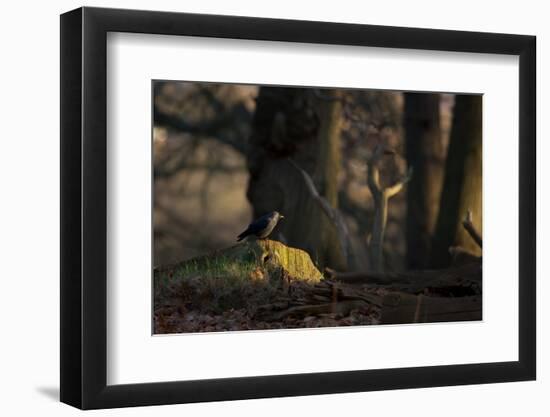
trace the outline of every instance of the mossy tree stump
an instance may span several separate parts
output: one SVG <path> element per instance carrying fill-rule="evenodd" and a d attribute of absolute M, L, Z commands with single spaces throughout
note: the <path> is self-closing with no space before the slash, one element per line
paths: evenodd
<path fill-rule="evenodd" d="M 300 249 L 287 246 L 280 242 L 267 239 L 263 240 L 251 239 L 225 249 L 219 250 L 207 255 L 191 259 L 174 265 L 162 267 L 155 269 L 155 277 L 168 274 L 175 278 L 187 275 L 199 275 L 203 273 L 207 275 L 228 273 L 233 274 L 248 273 L 251 269 L 260 268 L 267 270 L 282 269 L 291 279 L 316 284 L 322 279 L 322 274 L 313 263 L 308 253 Z"/>
<path fill-rule="evenodd" d="M 252 240 L 228 249 L 231 258 L 238 260 L 242 259 L 254 262 L 259 266 L 263 266 L 267 269 L 282 269 L 286 275 L 292 279 L 306 282 L 314 284 L 319 282 L 322 278 L 322 274 L 313 263 L 308 253 L 300 249 L 287 246 L 280 242 L 266 239 L 267 240 Z"/>
<path fill-rule="evenodd" d="M 216 310 L 262 304 L 267 302 L 282 291 L 285 292 L 291 282 L 299 282 L 311 285 L 321 282 L 323 276 L 312 261 L 308 253 L 300 249 L 289 247 L 277 241 L 250 239 L 242 243 L 173 265 L 155 268 L 154 275 L 155 303 L 164 304 L 170 300 L 181 299 L 192 300 L 193 304 L 202 309 L 206 307 Z"/>

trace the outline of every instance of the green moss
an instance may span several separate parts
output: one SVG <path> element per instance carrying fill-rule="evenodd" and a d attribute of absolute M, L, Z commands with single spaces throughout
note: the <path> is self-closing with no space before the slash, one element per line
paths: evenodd
<path fill-rule="evenodd" d="M 300 249 L 289 247 L 277 241 L 265 240 L 256 242 L 262 251 L 262 255 L 270 257 L 270 262 L 274 263 L 284 269 L 292 278 L 313 283 L 319 282 L 322 278 L 322 274 L 313 263 L 308 253 Z"/>
<path fill-rule="evenodd" d="M 266 303 L 285 283 L 283 278 L 315 283 L 322 279 L 322 275 L 315 266 L 306 252 L 299 249 L 289 247 L 279 242 L 267 240 L 244 242 L 223 250 L 183 262 L 173 266 L 156 269 L 154 277 L 155 303 L 175 298 L 191 303 L 193 307 L 218 313 L 231 308 L 248 308 Z"/>

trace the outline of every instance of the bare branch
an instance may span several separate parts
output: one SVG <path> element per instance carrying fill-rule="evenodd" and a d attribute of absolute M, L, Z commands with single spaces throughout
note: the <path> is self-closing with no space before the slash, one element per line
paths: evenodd
<path fill-rule="evenodd" d="M 409 169 L 407 173 L 403 178 L 393 185 L 386 188 L 384 190 L 385 196 L 386 194 L 389 199 L 397 194 L 402 190 L 403 186 L 411 180 L 413 171 L 412 167 L 409 167 Z"/>
<path fill-rule="evenodd" d="M 482 238 L 479 232 L 478 232 L 473 224 L 473 215 L 471 210 L 468 210 L 462 224 L 465 229 L 480 248 L 482 248 Z"/>
<path fill-rule="evenodd" d="M 375 199 L 379 198 L 381 192 L 380 177 L 378 168 L 374 164 L 368 163 L 367 166 L 367 182 L 369 189 L 371 193 Z"/>
<path fill-rule="evenodd" d="M 336 208 L 332 207 L 324 197 L 320 195 L 310 175 L 295 163 L 292 159 L 288 159 L 289 163 L 300 173 L 311 197 L 319 204 L 319 206 L 334 226 L 338 235 L 341 249 L 344 257 L 349 265 L 352 265 L 354 260 L 350 250 L 350 238 L 348 228 L 340 212 Z"/>
<path fill-rule="evenodd" d="M 401 191 L 403 187 L 410 179 L 412 175 L 412 170 L 410 169 L 405 177 L 397 183 L 389 187 L 382 187 L 380 183 L 380 175 L 378 165 L 384 155 L 394 155 L 395 151 L 389 147 L 377 144 L 371 156 L 367 161 L 367 183 L 371 192 L 374 201 L 375 215 L 369 248 L 371 267 L 376 271 L 380 272 L 383 268 L 383 242 L 387 220 L 388 212 L 388 203 L 389 199 Z"/>
<path fill-rule="evenodd" d="M 330 303 L 314 305 L 308 305 L 292 307 L 274 315 L 273 318 L 276 320 L 280 320 L 292 315 L 306 315 L 329 314 L 327 313 L 337 314 L 344 316 L 348 315 L 352 310 L 361 308 L 368 305 L 368 303 L 362 300 L 351 300 L 349 301 L 343 301 L 334 303 Z"/>
<path fill-rule="evenodd" d="M 238 119 L 250 120 L 252 116 L 243 106 L 237 106 L 231 111 L 213 120 L 205 122 L 194 124 L 188 122 L 182 117 L 164 112 L 155 104 L 153 119 L 155 124 L 169 128 L 177 131 L 191 134 L 211 137 L 231 146 L 241 153 L 245 154 L 247 150 L 246 142 L 237 140 L 223 131 Z"/>

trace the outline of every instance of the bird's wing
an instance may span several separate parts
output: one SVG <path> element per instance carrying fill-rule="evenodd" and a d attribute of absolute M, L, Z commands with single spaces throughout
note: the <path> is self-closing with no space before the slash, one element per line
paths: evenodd
<path fill-rule="evenodd" d="M 254 229 L 255 231 L 259 231 L 264 229 L 269 225 L 270 221 L 270 217 L 269 215 L 265 215 L 255 221 L 249 225 L 249 229 Z"/>
<path fill-rule="evenodd" d="M 264 222 L 265 226 L 269 222 L 273 215 L 273 213 L 268 213 L 264 215 L 255 220 L 252 224 Z"/>
<path fill-rule="evenodd" d="M 251 234 L 256 234 L 263 230 L 267 228 L 271 220 L 271 213 L 269 213 L 259 218 L 253 222 L 249 224 L 249 225 L 246 230 L 241 233 L 238 237 L 239 239 Z"/>

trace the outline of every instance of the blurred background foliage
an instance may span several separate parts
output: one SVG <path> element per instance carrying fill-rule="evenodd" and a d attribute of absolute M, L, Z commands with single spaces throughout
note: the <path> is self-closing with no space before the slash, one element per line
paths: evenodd
<path fill-rule="evenodd" d="M 449 265 L 448 248 L 461 243 L 460 219 L 468 208 L 474 212 L 474 222 L 481 230 L 481 97 L 449 94 L 392 92 L 371 90 L 298 88 L 188 82 L 154 81 L 154 98 L 154 264 L 160 265 L 184 260 L 232 245 L 236 237 L 253 218 L 275 209 L 287 216 L 272 237 L 288 244 L 305 249 L 320 267 L 328 266 L 339 269 L 369 269 L 369 247 L 375 214 L 373 198 L 368 186 L 366 164 L 377 145 L 393 150 L 378 165 L 382 187 L 392 185 L 405 175 L 409 165 L 414 172 L 405 189 L 390 199 L 383 248 L 385 270 L 416 269 Z M 304 175 L 312 180 L 316 190 L 344 220 L 349 251 L 343 250 L 342 229 L 329 219 L 312 196 Z"/>

